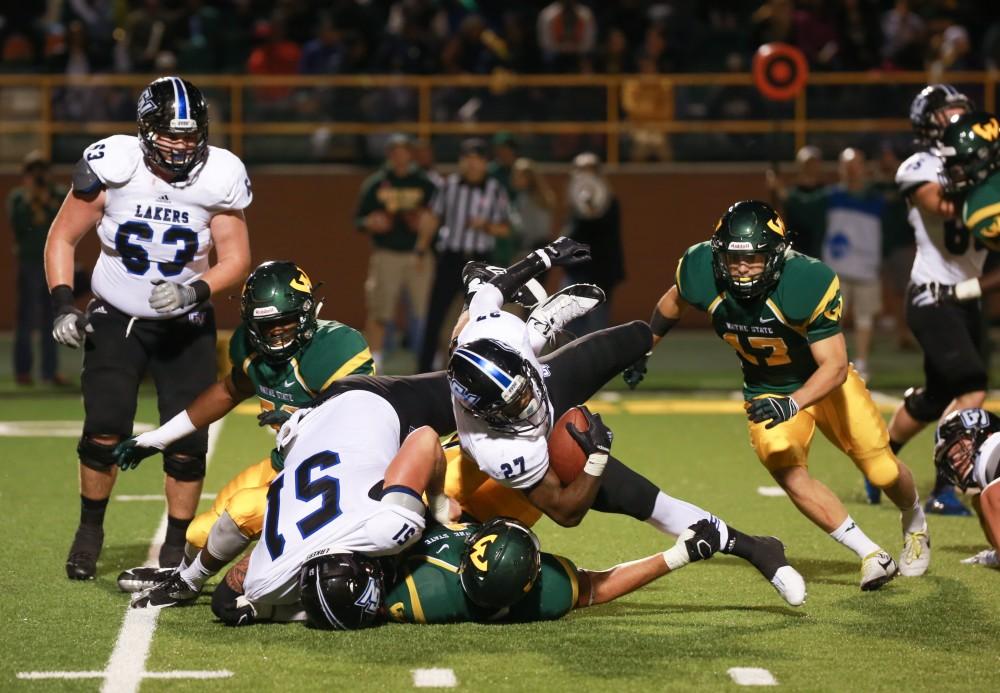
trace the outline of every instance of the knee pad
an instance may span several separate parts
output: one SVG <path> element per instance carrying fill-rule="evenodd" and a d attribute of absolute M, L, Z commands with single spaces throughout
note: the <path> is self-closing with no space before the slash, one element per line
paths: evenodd
<path fill-rule="evenodd" d="M 865 460 L 856 461 L 857 466 L 862 470 L 868 480 L 875 486 L 882 489 L 892 486 L 899 477 L 899 463 L 887 448 L 883 453 Z"/>
<path fill-rule="evenodd" d="M 592 509 L 602 512 L 626 515 L 642 521 L 650 519 L 660 490 L 650 481 L 622 463 L 614 457 L 610 457 L 601 480 L 601 486 L 592 505 Z"/>
<path fill-rule="evenodd" d="M 163 470 L 166 475 L 183 482 L 198 481 L 205 477 L 206 469 L 206 456 L 193 456 L 181 454 L 171 453 L 164 455 Z"/>
<path fill-rule="evenodd" d="M 77 451 L 80 463 L 87 467 L 99 472 L 107 473 L 116 465 L 112 452 L 116 444 L 106 444 L 97 442 L 89 434 L 84 434 L 79 440 Z"/>
<path fill-rule="evenodd" d="M 916 420 L 925 423 L 930 423 L 938 420 L 949 404 L 950 400 L 942 397 L 929 395 L 924 387 L 918 388 L 909 388 L 904 394 L 903 402 L 905 410 Z"/>
<path fill-rule="evenodd" d="M 200 550 L 205 548 L 211 528 L 218 518 L 216 514 L 210 510 L 198 515 L 192 520 L 187 529 L 185 537 L 187 543 L 195 547 Z"/>

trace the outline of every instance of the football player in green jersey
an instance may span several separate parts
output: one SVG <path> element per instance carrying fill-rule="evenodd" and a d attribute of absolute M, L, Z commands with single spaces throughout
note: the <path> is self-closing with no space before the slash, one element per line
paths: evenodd
<path fill-rule="evenodd" d="M 742 369 L 751 443 L 761 462 L 804 515 L 861 558 L 861 589 L 876 590 L 900 572 L 911 577 L 924 574 L 930 561 L 927 526 L 910 471 L 890 451 L 886 426 L 861 378 L 848 363 L 846 345 L 839 325 L 843 304 L 837 275 L 822 262 L 788 249 L 784 221 L 770 205 L 756 200 L 735 203 L 718 221 L 711 240 L 689 248 L 679 262 L 674 285 L 660 299 L 650 321 L 656 345 L 691 306 L 709 313 L 715 332 L 737 352 Z M 816 427 L 901 509 L 904 545 L 899 568 L 890 556 L 862 532 L 835 494 L 808 472 L 808 451 Z M 645 358 L 625 371 L 625 381 L 634 388 L 645 373 Z"/>
<path fill-rule="evenodd" d="M 159 428 L 124 441 L 116 447 L 113 454 L 122 469 L 134 468 L 141 460 L 161 450 L 172 441 L 224 417 L 241 402 L 256 394 L 262 409 L 258 422 L 277 428 L 294 410 L 308 403 L 333 381 L 351 374 L 373 374 L 373 361 L 365 339 L 357 330 L 335 321 L 316 318 L 320 305 L 307 274 L 294 263 L 269 261 L 258 266 L 247 279 L 241 295 L 241 323 L 230 339 L 231 373 L 201 393 L 185 410 Z M 239 473 L 218 493 L 211 509 L 197 516 L 186 529 L 186 549 L 180 571 L 187 571 L 187 582 L 197 587 L 239 553 L 261 531 L 268 485 L 280 470 L 269 456 Z M 160 582 L 171 573 L 171 569 L 134 568 L 119 575 L 119 586 L 126 591 L 139 591 Z"/>
<path fill-rule="evenodd" d="M 1000 122 L 995 115 L 983 112 L 975 112 L 953 117 L 944 132 L 936 153 L 943 158 L 942 185 L 946 193 L 953 199 L 962 200 L 961 213 L 963 221 L 972 234 L 990 250 L 1000 250 Z M 978 297 L 983 290 L 994 289 L 996 285 L 980 286 L 978 280 L 974 289 L 979 291 L 972 298 Z M 959 301 L 967 296 L 952 296 Z"/>
<path fill-rule="evenodd" d="M 267 615 L 257 612 L 251 622 L 308 620 L 311 626 L 328 629 L 349 629 L 379 625 L 387 620 L 404 623 L 435 624 L 466 622 L 528 622 L 559 619 L 572 610 L 610 602 L 692 562 L 710 558 L 719 548 L 719 529 L 704 519 L 684 531 L 669 550 L 599 571 L 579 569 L 568 558 L 541 551 L 537 536 L 526 526 L 513 518 L 497 517 L 482 524 L 431 525 L 419 542 L 391 563 L 354 554 L 327 554 L 308 561 L 300 572 L 300 604 L 272 609 Z M 226 573 L 226 584 L 235 594 L 241 594 L 246 558 Z M 372 593 L 376 593 L 380 609 L 371 609 Z M 222 611 L 213 599 L 213 610 Z"/>

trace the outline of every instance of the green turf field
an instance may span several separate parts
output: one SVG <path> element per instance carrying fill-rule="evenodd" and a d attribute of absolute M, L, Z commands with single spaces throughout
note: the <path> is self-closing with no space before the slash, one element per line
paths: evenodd
<path fill-rule="evenodd" d="M 727 672 L 732 667 L 760 667 L 772 673 L 780 687 L 793 690 L 977 690 L 997 674 L 998 572 L 958 563 L 986 545 L 975 519 L 931 518 L 934 558 L 927 577 L 896 580 L 878 593 L 859 592 L 857 559 L 803 519 L 785 498 L 760 496 L 757 487 L 774 485 L 750 450 L 742 417 L 702 403 L 698 414 L 661 412 L 685 407 L 663 401 L 669 395 L 648 393 L 597 404 L 615 431 L 615 453 L 673 494 L 704 506 L 747 533 L 775 533 L 785 541 L 792 562 L 808 580 L 809 599 L 803 608 L 790 609 L 755 571 L 737 559 L 723 556 L 690 566 L 616 603 L 577 612 L 560 622 L 512 626 L 391 626 L 359 633 L 318 633 L 295 623 L 232 630 L 215 623 L 205 596 L 195 606 L 161 612 L 146 654 L 144 633 L 153 620 L 132 619 L 127 637 L 119 641 L 128 598 L 117 592 L 114 580 L 119 570 L 143 563 L 163 513 L 162 501 L 120 499 L 158 494 L 163 484 L 156 457 L 121 478 L 108 510 L 105 547 L 96 582 L 79 583 L 66 580 L 62 565 L 78 516 L 73 426 L 64 426 L 67 437 L 0 437 L 1 563 L 0 690 L 37 691 L 137 690 L 328 690 L 338 687 L 395 691 L 414 688 L 413 669 L 451 669 L 461 690 L 639 691 L 736 689 Z M 576 529 L 561 529 L 544 519 L 537 528 L 545 549 L 567 555 L 582 567 L 600 568 L 665 549 L 673 542 L 636 521 L 593 513 Z M 897 512 L 891 508 L 864 506 L 860 474 L 824 440 L 816 438 L 811 469 L 848 503 L 848 510 L 871 537 L 897 555 L 901 546 Z M 256 428 L 254 416 L 233 413 L 225 422 L 209 467 L 206 491 L 213 491 L 244 466 L 261 458 L 269 448 L 268 435 Z M 7 389 L 0 398 L 0 421 L 80 421 L 83 406 L 75 392 Z M 903 452 L 925 491 L 930 482 L 930 434 L 925 432 Z M 18 679 L 25 672 L 90 672 L 92 678 Z M 144 393 L 138 420 L 155 421 L 151 393 Z M 227 679 L 166 678 L 207 672 L 231 672 Z M 715 377 L 721 378 L 734 364 L 727 358 Z"/>

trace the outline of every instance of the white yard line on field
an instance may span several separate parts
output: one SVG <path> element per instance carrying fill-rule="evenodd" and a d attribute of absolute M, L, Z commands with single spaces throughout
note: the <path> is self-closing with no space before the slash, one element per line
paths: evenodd
<path fill-rule="evenodd" d="M 451 688 L 456 687 L 458 682 L 453 670 L 449 668 L 433 668 L 431 669 L 416 669 L 412 670 L 413 682 L 414 687 L 423 688 Z"/>
<path fill-rule="evenodd" d="M 763 668 L 751 667 L 730 667 L 727 672 L 735 684 L 743 686 L 778 686 L 778 681 L 769 670 Z"/>
<path fill-rule="evenodd" d="M 101 693 L 136 693 L 144 678 L 169 679 L 191 678 L 198 679 L 218 679 L 232 676 L 232 672 L 226 670 L 208 671 L 192 671 L 180 670 L 153 672 L 146 671 L 145 667 L 160 611 L 159 609 L 135 609 L 127 608 L 123 623 L 104 671 L 39 671 L 18 673 L 16 678 L 24 680 L 104 678 Z M 158 554 L 166 533 L 168 516 L 165 509 L 150 545 L 146 561 L 146 565 L 157 565 Z M 209 430 L 207 462 L 211 461 L 222 427 L 222 420 L 212 424 Z M 118 500 L 146 500 L 145 496 L 118 496 Z M 162 495 L 147 497 L 151 500 L 162 500 Z"/>

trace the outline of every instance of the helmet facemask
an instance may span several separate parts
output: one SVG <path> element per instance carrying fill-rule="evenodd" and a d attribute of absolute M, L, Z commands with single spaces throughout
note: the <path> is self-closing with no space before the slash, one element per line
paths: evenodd
<path fill-rule="evenodd" d="M 934 461 L 939 474 L 964 491 L 976 485 L 973 479 L 974 465 L 980 446 L 991 436 L 1000 431 L 1000 418 L 983 409 L 971 408 L 952 412 L 941 422 L 935 432 Z"/>
<path fill-rule="evenodd" d="M 505 395 L 505 403 L 482 414 L 481 418 L 494 430 L 510 433 L 529 432 L 549 424 L 549 414 L 546 394 L 540 378 L 532 365 L 525 360 L 524 364 L 527 377 L 520 375 L 516 378 L 509 395 Z"/>
<path fill-rule="evenodd" d="M 276 364 L 288 361 L 312 338 L 314 332 L 309 307 L 304 310 L 281 315 L 267 319 L 250 319 L 247 323 L 250 338 L 255 348 L 268 362 Z M 312 301 L 307 301 L 305 305 L 309 306 Z"/>

